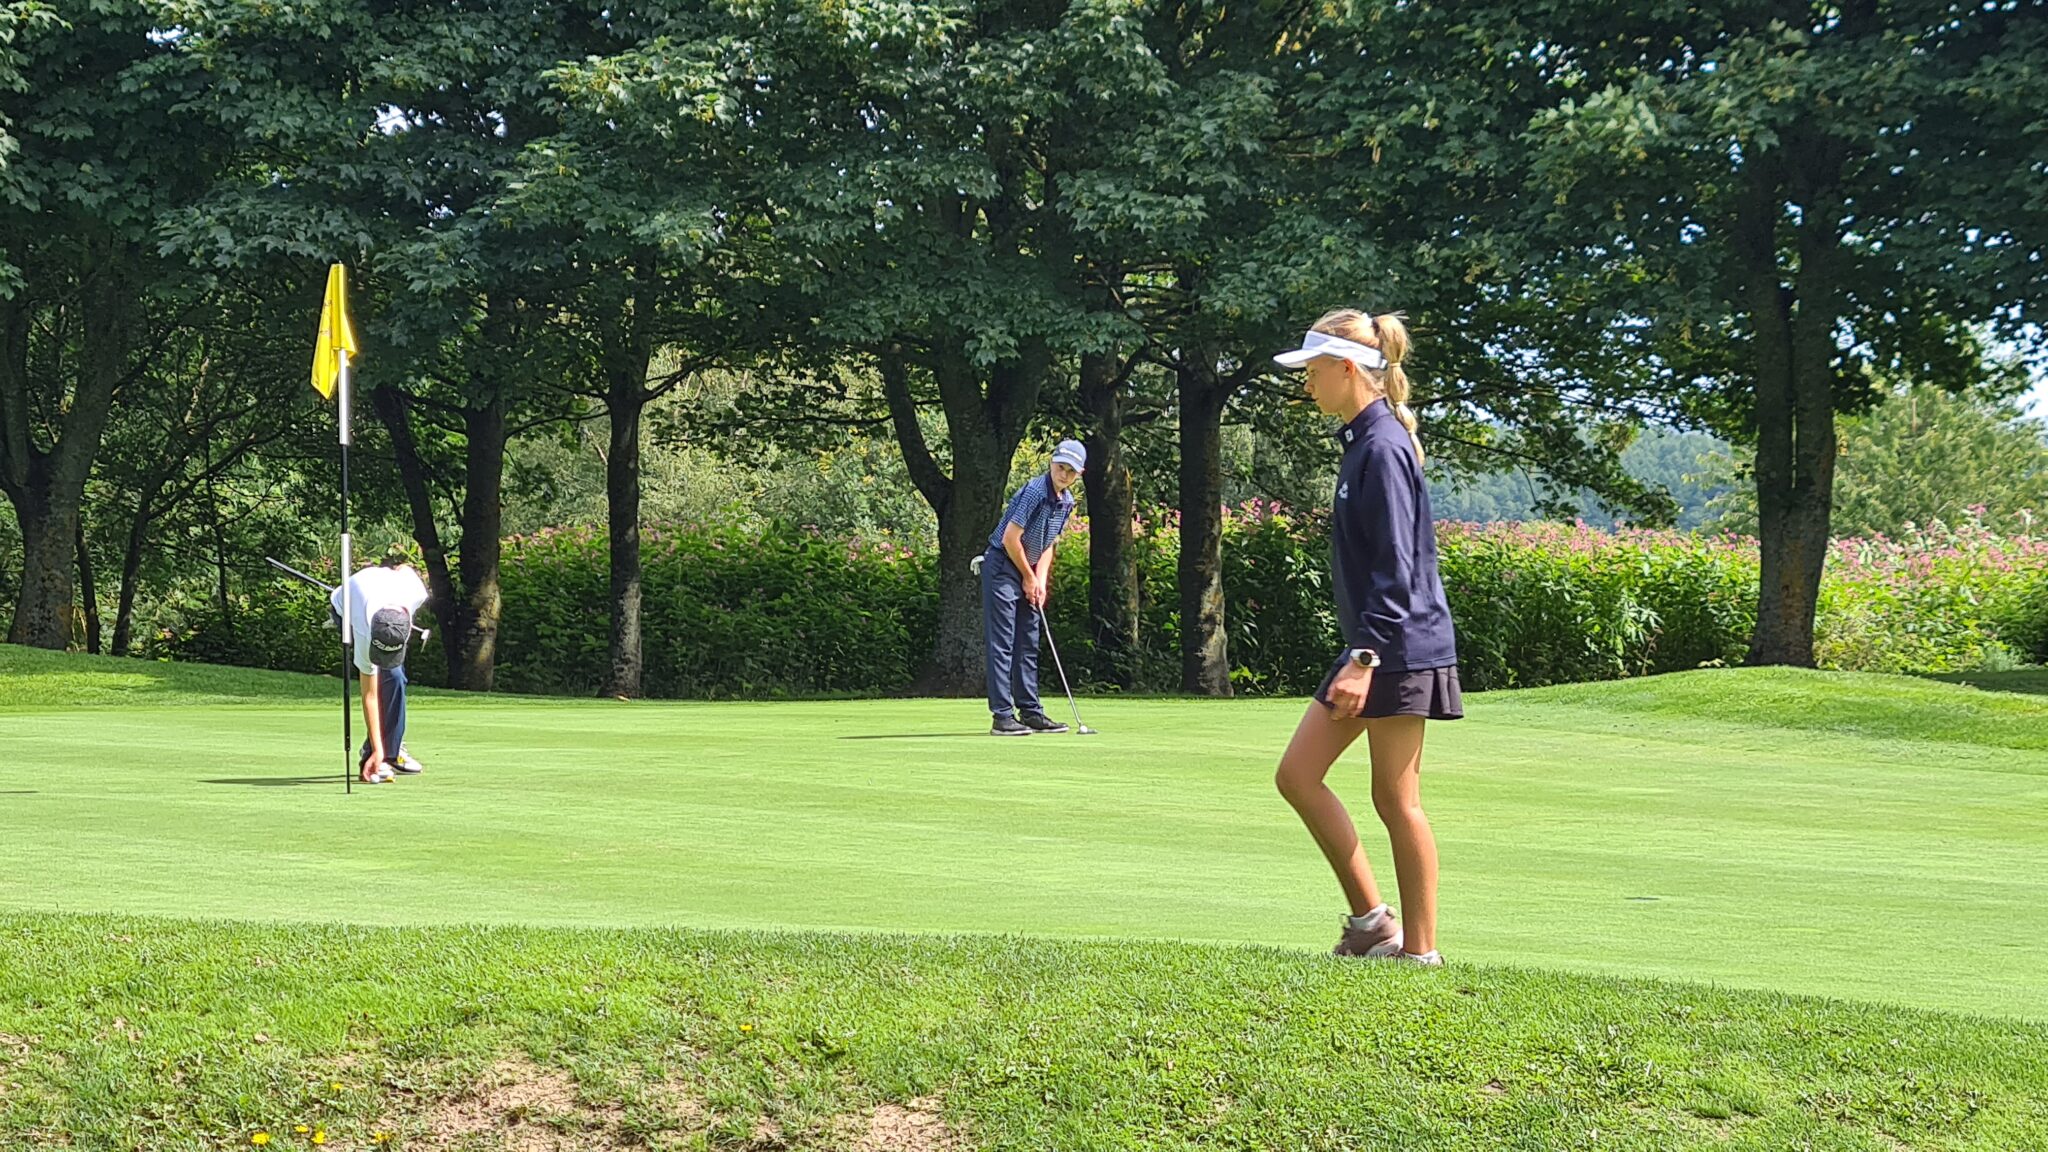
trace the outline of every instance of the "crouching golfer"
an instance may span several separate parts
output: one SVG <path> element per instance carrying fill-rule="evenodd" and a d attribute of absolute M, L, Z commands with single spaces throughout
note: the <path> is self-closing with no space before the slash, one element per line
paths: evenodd
<path fill-rule="evenodd" d="M 360 677 L 367 741 L 359 751 L 361 779 L 366 785 L 390 782 L 396 774 L 417 775 L 423 767 L 407 753 L 404 743 L 406 722 L 406 681 L 404 665 L 416 611 L 428 597 L 418 573 L 408 564 L 403 553 L 393 549 L 377 565 L 363 569 L 347 580 L 354 662 Z M 342 603 L 342 588 L 334 590 L 330 603 L 338 617 Z"/>
<path fill-rule="evenodd" d="M 982 583 L 988 700 L 993 719 L 991 735 L 1024 736 L 1037 732 L 1062 733 L 1068 726 L 1045 715 L 1038 693 L 1038 659 L 1040 631 L 1057 540 L 1075 504 L 1072 488 L 1085 469 L 1085 447 L 1071 438 L 1057 445 L 1048 474 L 1035 477 L 1014 493 L 983 557 L 977 561 Z"/>
<path fill-rule="evenodd" d="M 1346 649 L 1329 670 L 1283 756 L 1277 774 L 1278 789 L 1297 811 L 1334 870 L 1350 908 L 1335 954 L 1396 958 L 1429 966 L 1442 963 L 1435 944 L 1438 853 L 1418 796 L 1425 721 L 1463 717 L 1454 631 L 1439 573 L 1433 520 L 1403 362 L 1410 340 L 1401 319 L 1341 310 L 1320 319 L 1299 348 L 1275 357 L 1287 368 L 1306 368 L 1306 392 L 1322 412 L 1341 420 L 1342 459 L 1331 520 L 1335 601 Z M 1390 837 L 1403 921 L 1383 902 L 1350 815 L 1324 779 L 1332 765 L 1362 732 L 1369 740 L 1373 804 Z"/>

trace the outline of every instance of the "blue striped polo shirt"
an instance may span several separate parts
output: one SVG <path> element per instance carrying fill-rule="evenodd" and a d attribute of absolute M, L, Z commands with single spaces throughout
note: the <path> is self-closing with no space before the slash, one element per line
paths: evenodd
<path fill-rule="evenodd" d="M 1055 493 L 1049 474 L 1041 474 L 1022 486 L 1013 496 L 989 540 L 990 549 L 1003 552 L 1003 537 L 1009 524 L 1015 523 L 1023 528 L 1021 543 L 1028 563 L 1035 565 L 1044 552 L 1060 535 L 1076 501 L 1071 492 Z"/>

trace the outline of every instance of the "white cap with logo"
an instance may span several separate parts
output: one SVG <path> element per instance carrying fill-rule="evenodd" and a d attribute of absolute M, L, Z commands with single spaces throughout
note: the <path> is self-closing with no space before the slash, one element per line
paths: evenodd
<path fill-rule="evenodd" d="M 1060 442 L 1053 453 L 1052 462 L 1067 464 L 1078 472 L 1085 472 L 1086 450 L 1082 443 L 1072 438 Z"/>

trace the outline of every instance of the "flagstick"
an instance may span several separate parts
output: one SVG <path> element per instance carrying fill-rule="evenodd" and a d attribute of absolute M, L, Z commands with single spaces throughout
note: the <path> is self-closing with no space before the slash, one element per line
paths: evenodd
<path fill-rule="evenodd" d="M 341 693 L 344 745 L 344 774 L 345 794 L 351 794 L 356 767 L 352 737 L 352 719 L 350 703 L 350 681 L 353 670 L 352 617 L 349 584 L 352 573 L 351 543 L 349 519 L 349 448 L 351 443 L 350 380 L 349 353 L 343 349 L 339 354 L 338 390 L 339 394 L 339 431 L 341 479 L 341 519 L 340 572 L 343 662 Z"/>

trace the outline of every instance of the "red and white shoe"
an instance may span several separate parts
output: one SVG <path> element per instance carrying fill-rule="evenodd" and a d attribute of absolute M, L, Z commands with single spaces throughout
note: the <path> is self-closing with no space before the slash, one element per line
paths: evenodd
<path fill-rule="evenodd" d="M 1347 917 L 1340 940 L 1333 950 L 1333 955 L 1343 957 L 1387 958 L 1402 954 L 1403 934 L 1394 912 L 1384 904 L 1364 917 L 1357 918 Z"/>

